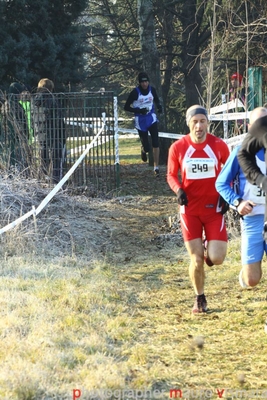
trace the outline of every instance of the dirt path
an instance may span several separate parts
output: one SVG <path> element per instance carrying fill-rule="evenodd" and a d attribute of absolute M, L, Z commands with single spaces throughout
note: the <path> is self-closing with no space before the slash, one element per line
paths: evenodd
<path fill-rule="evenodd" d="M 116 265 L 137 262 L 147 263 L 160 257 L 166 257 L 176 259 L 184 249 L 177 213 L 178 209 L 176 197 L 170 189 L 166 181 L 166 167 L 161 169 L 161 175 L 157 179 L 153 174 L 153 169 L 146 164 L 121 166 L 121 186 L 116 196 L 110 196 L 103 198 L 91 198 L 81 194 L 76 195 L 67 190 L 58 193 L 35 221 L 31 219 L 23 223 L 18 230 L 28 234 L 23 236 L 33 249 L 35 244 L 43 252 L 43 247 L 47 248 L 47 253 L 51 256 L 66 254 L 81 256 L 106 260 Z M 2 226 L 30 210 L 32 206 L 37 207 L 45 196 L 50 192 L 51 188 L 42 188 L 35 182 L 3 179 L 1 184 L 2 202 Z M 15 246 L 11 252 L 21 252 L 21 247 Z M 28 246 L 22 240 L 21 245 L 24 249 Z"/>
<path fill-rule="evenodd" d="M 109 199 L 81 199 L 75 208 L 75 213 L 65 214 L 64 218 L 69 229 L 71 225 L 70 219 L 79 221 L 80 231 L 84 232 L 88 245 L 88 251 L 96 252 L 106 260 L 115 264 L 122 264 L 134 262 L 148 262 L 159 257 L 169 257 L 173 254 L 177 255 L 178 247 L 183 245 L 177 221 L 177 203 L 174 195 L 169 188 L 166 181 L 166 167 L 161 169 L 161 178 L 154 177 L 152 168 L 144 164 L 131 166 L 121 167 L 121 186 L 117 197 Z M 72 231 L 73 236 L 79 231 L 78 227 Z M 81 217 L 86 211 L 86 218 Z"/>

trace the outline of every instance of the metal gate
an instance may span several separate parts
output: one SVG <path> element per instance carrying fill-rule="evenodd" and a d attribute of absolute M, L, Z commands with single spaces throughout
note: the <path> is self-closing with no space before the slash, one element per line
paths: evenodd
<path fill-rule="evenodd" d="M 90 193 L 108 192 L 116 188 L 118 180 L 115 159 L 114 106 L 113 92 L 56 93 L 31 94 L 23 91 L 20 95 L 7 94 L 0 96 L 0 161 L 3 168 L 11 170 L 16 174 L 23 174 L 51 184 L 56 184 L 73 165 L 94 138 L 97 133 L 104 124 L 103 132 L 98 138 L 86 156 L 70 178 L 68 184 L 75 187 L 84 186 L 90 187 Z"/>

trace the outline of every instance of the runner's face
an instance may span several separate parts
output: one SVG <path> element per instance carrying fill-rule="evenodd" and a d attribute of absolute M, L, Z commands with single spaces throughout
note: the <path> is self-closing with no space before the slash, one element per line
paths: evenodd
<path fill-rule="evenodd" d="M 147 89 L 149 85 L 149 81 L 142 81 L 140 84 L 140 85 L 144 91 L 145 90 Z"/>
<path fill-rule="evenodd" d="M 207 130 L 208 126 L 208 121 L 205 115 L 201 114 L 195 114 L 190 120 L 189 124 L 190 134 L 191 138 L 194 143 L 201 143 L 205 141 L 206 139 Z"/>

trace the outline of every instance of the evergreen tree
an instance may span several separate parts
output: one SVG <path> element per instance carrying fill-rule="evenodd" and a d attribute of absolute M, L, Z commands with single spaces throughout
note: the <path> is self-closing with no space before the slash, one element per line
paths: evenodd
<path fill-rule="evenodd" d="M 0 24 L 1 28 L 0 47 L 0 58 L 1 62 L 0 77 L 2 85 L 7 87 L 11 81 L 18 81 L 35 87 L 40 78 L 47 77 L 55 82 L 56 89 L 61 90 L 66 86 L 81 82 L 83 78 L 83 62 L 84 44 L 82 40 L 83 26 L 76 23 L 78 18 L 86 6 L 87 0 L 13 0 L 0 3 Z"/>

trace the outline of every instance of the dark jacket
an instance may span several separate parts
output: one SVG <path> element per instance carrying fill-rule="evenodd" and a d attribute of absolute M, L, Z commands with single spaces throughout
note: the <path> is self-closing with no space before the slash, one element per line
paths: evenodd
<path fill-rule="evenodd" d="M 267 176 L 262 174 L 262 173 L 257 165 L 255 157 L 256 153 L 262 148 L 267 148 L 267 116 L 257 119 L 252 125 L 244 139 L 241 145 L 238 155 L 238 160 L 241 167 L 248 181 L 254 184 L 260 185 L 265 177 Z M 265 161 L 267 166 L 266 153 L 265 153 Z"/>
<path fill-rule="evenodd" d="M 40 142 L 47 142 L 49 146 L 53 147 L 53 142 L 56 140 L 65 141 L 65 126 L 63 117 L 55 95 L 44 88 L 38 88 L 36 95 L 33 96 L 32 103 L 32 119 L 33 123 L 34 135 L 38 140 Z"/>

